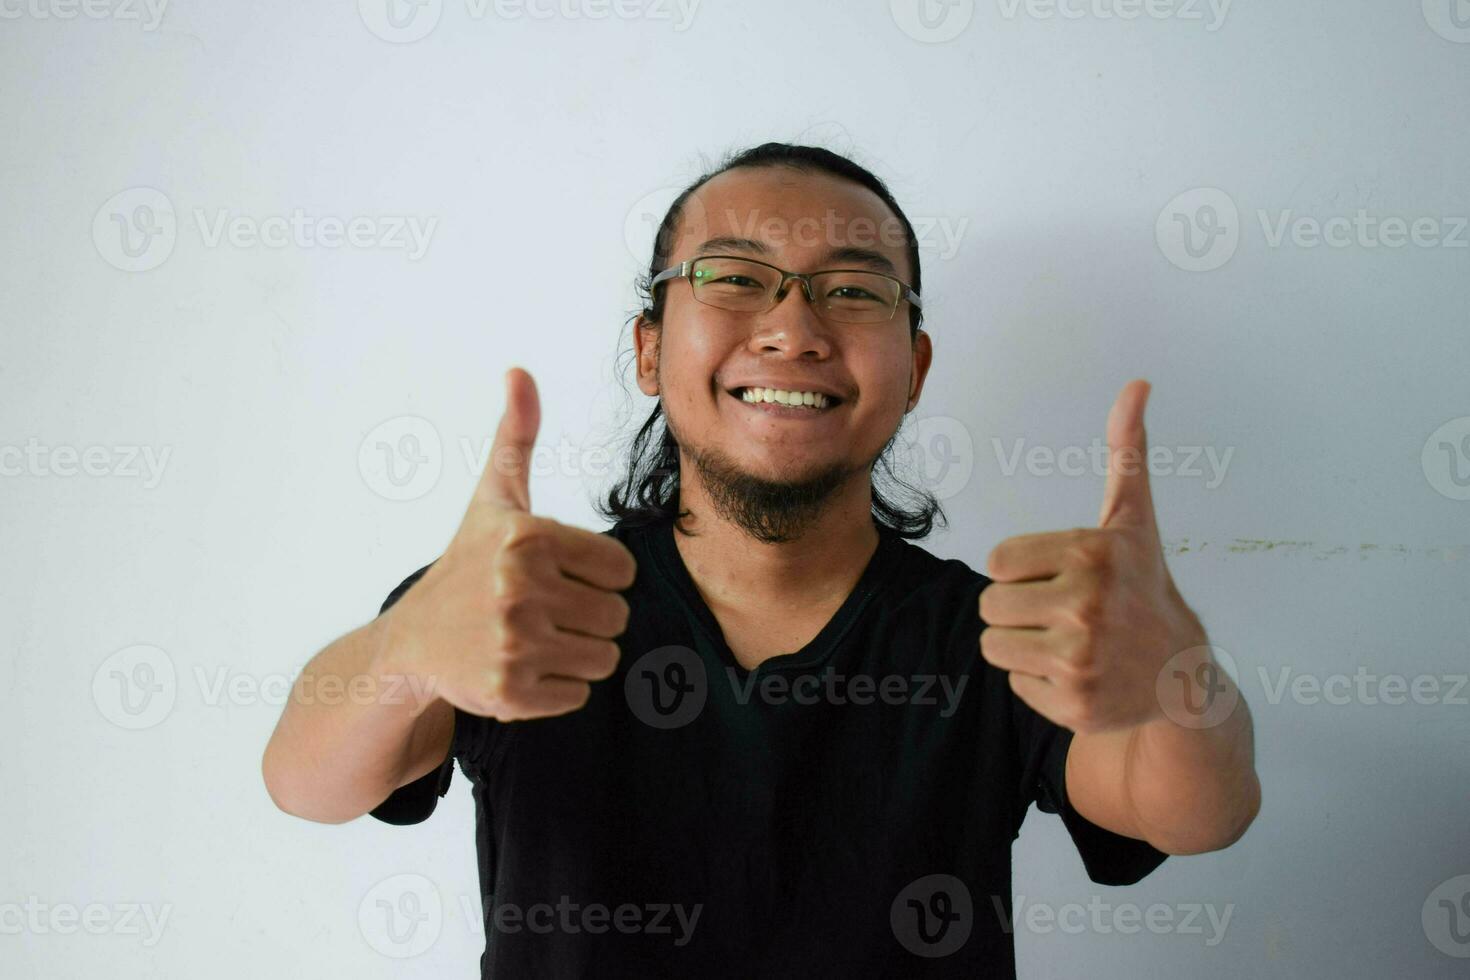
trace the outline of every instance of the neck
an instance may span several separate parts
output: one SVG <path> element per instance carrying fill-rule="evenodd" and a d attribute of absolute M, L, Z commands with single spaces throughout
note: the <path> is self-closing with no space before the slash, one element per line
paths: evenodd
<path fill-rule="evenodd" d="M 677 547 L 692 578 L 710 606 L 745 611 L 768 609 L 775 611 L 841 602 L 851 592 L 877 547 L 879 535 L 871 514 L 871 482 L 866 472 L 854 477 L 833 493 L 817 517 L 794 540 L 778 543 L 762 542 L 716 512 L 694 466 L 682 466 L 678 505 L 690 515 L 680 523 L 692 536 L 674 532 Z"/>

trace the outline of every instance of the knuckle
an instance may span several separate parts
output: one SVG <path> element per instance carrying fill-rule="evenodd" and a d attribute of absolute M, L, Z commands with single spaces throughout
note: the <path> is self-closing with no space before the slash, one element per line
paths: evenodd
<path fill-rule="evenodd" d="M 491 593 L 499 600 L 509 599 L 523 594 L 528 584 L 524 571 L 513 562 L 498 562 L 492 567 L 491 582 Z"/>
<path fill-rule="evenodd" d="M 1079 567 L 1093 567 L 1106 559 L 1107 546 L 1102 535 L 1087 529 L 1078 529 L 1071 532 L 1066 543 L 1066 553 L 1072 565 Z"/>
<path fill-rule="evenodd" d="M 520 661 L 530 652 L 530 642 L 533 632 L 529 626 L 525 612 L 508 605 L 503 599 L 493 605 L 490 615 L 488 629 L 490 657 L 495 661 L 504 664 Z"/>
<path fill-rule="evenodd" d="M 518 588 L 510 592 L 498 595 L 493 605 L 493 618 L 501 633 L 504 641 L 521 635 L 535 624 L 538 614 L 539 603 L 534 595 L 527 589 Z"/>
<path fill-rule="evenodd" d="M 525 631 L 516 629 L 512 629 L 504 632 L 501 637 L 499 647 L 500 658 L 507 668 L 523 662 L 532 656 L 534 652 L 534 647 Z"/>
<path fill-rule="evenodd" d="M 615 542 L 616 548 L 614 563 L 618 575 L 619 589 L 630 588 L 636 578 L 637 570 L 637 561 L 630 549 L 621 542 Z"/>
<path fill-rule="evenodd" d="M 1089 690 L 1094 686 L 1098 678 L 1098 658 L 1094 644 L 1090 636 L 1084 636 L 1078 645 L 1071 659 L 1074 678 L 1088 685 Z"/>
<path fill-rule="evenodd" d="M 1099 588 L 1090 585 L 1076 591 L 1068 605 L 1069 612 L 1072 619 L 1083 631 L 1086 636 L 1091 637 L 1093 629 L 1101 623 L 1105 610 L 1105 604 L 1102 592 Z"/>
<path fill-rule="evenodd" d="M 1099 719 L 1096 703 L 1092 698 L 1076 698 L 1067 714 L 1068 718 L 1067 726 L 1075 731 L 1090 731 L 1097 727 Z"/>
<path fill-rule="evenodd" d="M 1068 682 L 1075 692 L 1083 698 L 1086 704 L 1092 704 L 1099 687 L 1099 679 L 1088 667 L 1080 667 L 1075 669 Z"/>
<path fill-rule="evenodd" d="M 579 710 L 585 707 L 590 700 L 591 690 L 590 684 L 586 683 L 577 683 L 574 696 L 575 700 L 571 706 L 571 710 Z"/>
<path fill-rule="evenodd" d="M 506 666 L 492 665 L 486 669 L 484 676 L 480 693 L 484 700 L 489 704 L 497 706 L 506 706 L 513 693 L 510 669 Z"/>
<path fill-rule="evenodd" d="M 992 622 L 995 613 L 996 593 L 994 592 L 995 586 L 991 585 L 986 587 L 981 591 L 979 599 L 979 614 L 981 619 L 986 622 Z"/>
<path fill-rule="evenodd" d="M 500 550 L 502 554 L 511 554 L 528 551 L 536 551 L 545 545 L 549 531 L 549 526 L 546 520 L 524 512 L 515 511 L 506 513 L 502 519 L 500 542 Z"/>
<path fill-rule="evenodd" d="M 630 621 L 631 611 L 630 606 L 626 599 L 619 595 L 613 595 L 614 602 L 611 617 L 614 629 L 614 635 L 620 635 L 625 632 Z"/>
<path fill-rule="evenodd" d="M 593 658 L 594 679 L 603 680 L 611 676 L 615 672 L 620 655 L 620 650 L 617 644 L 609 641 L 604 644 L 600 644 Z"/>
<path fill-rule="evenodd" d="M 1058 652 L 1057 665 L 1057 670 L 1060 676 L 1069 683 L 1073 682 L 1087 671 L 1088 650 L 1085 638 L 1078 636 L 1063 644 Z"/>
<path fill-rule="evenodd" d="M 987 558 L 986 566 L 987 576 L 993 580 L 1003 576 L 1010 554 L 1010 547 L 1007 542 L 1002 542 L 991 551 Z"/>

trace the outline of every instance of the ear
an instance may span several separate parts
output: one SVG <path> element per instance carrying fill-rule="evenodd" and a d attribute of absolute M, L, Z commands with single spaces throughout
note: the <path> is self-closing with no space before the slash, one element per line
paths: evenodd
<path fill-rule="evenodd" d="M 643 393 L 650 396 L 660 395 L 657 377 L 660 331 L 657 325 L 648 320 L 644 313 L 639 313 L 634 322 L 634 337 L 637 371 L 637 383 Z"/>
<path fill-rule="evenodd" d="M 910 390 L 906 411 L 911 411 L 918 403 L 932 359 L 932 344 L 929 334 L 920 328 L 913 339 Z"/>

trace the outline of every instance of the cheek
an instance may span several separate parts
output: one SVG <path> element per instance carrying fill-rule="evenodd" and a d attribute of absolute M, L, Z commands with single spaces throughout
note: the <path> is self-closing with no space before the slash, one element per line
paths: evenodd
<path fill-rule="evenodd" d="M 875 416 L 892 417 L 895 422 L 907 409 L 912 371 L 909 347 L 905 344 L 902 348 L 895 347 L 863 356 L 860 360 L 851 360 L 866 410 Z"/>
<path fill-rule="evenodd" d="M 716 386 L 716 373 L 741 341 L 740 336 L 730 325 L 719 320 L 719 312 L 700 307 L 696 310 L 680 311 L 666 320 L 662 364 L 665 380 L 678 399 L 685 402 L 707 401 Z"/>
<path fill-rule="evenodd" d="M 661 395 L 667 411 L 671 405 L 686 427 L 710 413 L 712 396 L 717 395 L 714 375 L 719 365 L 722 354 L 711 331 L 699 329 L 699 324 L 682 322 L 667 329 L 660 357 Z"/>
<path fill-rule="evenodd" d="M 877 361 L 863 366 L 865 372 L 856 376 L 861 394 L 853 422 L 863 450 L 875 452 L 901 427 L 908 408 L 910 373 L 905 367 L 896 373 L 892 366 L 896 358 L 906 356 L 906 347 L 904 352 L 890 355 L 886 363 L 880 366 Z"/>

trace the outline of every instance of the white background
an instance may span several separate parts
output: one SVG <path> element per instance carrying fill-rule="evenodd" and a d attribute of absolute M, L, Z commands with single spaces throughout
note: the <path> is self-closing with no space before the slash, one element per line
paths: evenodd
<path fill-rule="evenodd" d="M 530 369 L 542 391 L 542 445 L 566 445 L 572 460 L 532 482 L 537 511 L 596 529 L 597 453 L 650 408 L 617 360 L 657 207 L 726 151 L 775 138 L 848 152 L 886 180 L 912 219 L 962 231 L 955 248 L 926 240 L 924 286 L 937 360 L 916 416 L 919 445 L 961 455 L 942 489 L 952 526 L 924 546 L 977 567 L 1004 536 L 1095 522 L 1103 479 L 1002 465 L 1013 446 L 1089 447 L 1126 379 L 1151 379 L 1150 443 L 1232 452 L 1223 480 L 1176 471 L 1154 478 L 1159 517 L 1178 584 L 1228 654 L 1254 714 L 1265 807 L 1245 840 L 1220 854 L 1173 859 L 1129 889 L 1092 885 L 1057 817 L 1033 813 L 1014 852 L 1017 904 L 1230 909 L 1226 934 L 1137 931 L 1021 928 L 1016 937 L 1021 977 L 1460 977 L 1470 944 L 1431 939 L 1440 894 L 1466 894 L 1470 706 L 1435 704 L 1271 700 L 1265 676 L 1464 676 L 1470 632 L 1470 505 L 1449 466 L 1470 472 L 1466 231 L 1469 150 L 1470 4 L 1240 0 L 1224 10 L 1159 0 L 1124 20 L 1111 0 L 1072 0 L 1066 12 L 997 0 L 931 6 L 927 29 L 909 2 L 704 2 L 692 11 L 628 0 L 622 9 L 429 2 L 395 32 L 379 4 L 169 4 L 155 25 L 144 7 L 68 8 L 62 0 L 0 0 L 0 449 L 2 657 L 0 664 L 0 973 L 7 977 L 471 976 L 479 950 L 470 798 L 462 773 L 433 819 L 416 827 L 311 825 L 272 808 L 258 770 L 285 683 L 323 644 L 373 616 L 386 593 L 448 540 L 476 475 L 464 458 L 494 431 L 508 365 Z M 433 227 L 427 248 L 210 241 L 220 217 L 260 222 L 299 211 L 312 220 L 404 216 Z M 423 875 L 444 906 L 428 950 L 402 961 L 372 948 L 373 887 L 397 874 Z M 1431 219 L 1437 244 L 1312 246 L 1269 235 L 1285 219 L 1355 217 Z M 371 463 L 378 441 L 400 447 L 405 415 L 424 419 L 441 442 L 407 500 Z M 175 220 L 129 261 L 116 220 L 147 222 L 141 187 L 161 193 Z M 25 905 L 106 908 L 100 934 L 18 922 Z M 1167 229 L 1211 220 L 1228 234 L 1198 272 Z M 129 715 L 121 698 L 141 658 L 156 668 L 151 715 Z M 20 457 L 27 446 L 94 453 L 94 475 Z M 157 940 L 120 920 L 129 905 L 169 915 Z M 121 448 L 167 459 L 156 480 Z"/>

